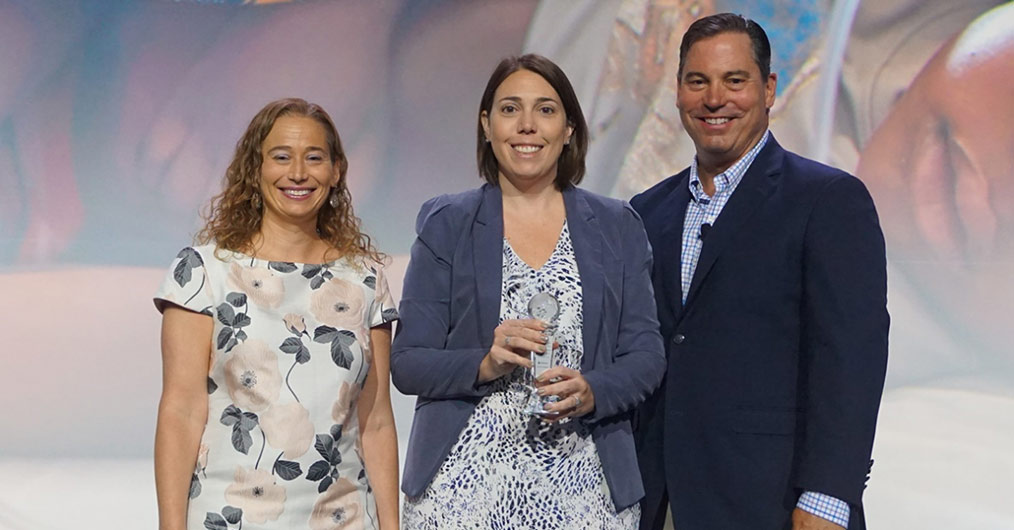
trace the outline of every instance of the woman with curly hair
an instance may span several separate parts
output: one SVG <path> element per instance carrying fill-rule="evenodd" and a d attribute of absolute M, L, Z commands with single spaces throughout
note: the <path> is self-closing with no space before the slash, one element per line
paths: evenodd
<path fill-rule="evenodd" d="M 260 528 L 398 528 L 397 443 L 389 392 L 390 322 L 398 317 L 382 269 L 383 256 L 373 246 L 353 212 L 346 180 L 347 162 L 336 127 L 324 109 L 300 99 L 283 99 L 268 104 L 255 116 L 240 139 L 225 176 L 224 191 L 212 200 L 196 245 L 180 251 L 154 301 L 162 314 L 163 385 L 155 442 L 155 468 L 161 529 L 234 528 L 252 524 Z"/>

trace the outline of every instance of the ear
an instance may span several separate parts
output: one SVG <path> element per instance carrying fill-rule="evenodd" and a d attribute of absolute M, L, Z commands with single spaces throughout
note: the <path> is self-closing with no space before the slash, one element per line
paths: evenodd
<path fill-rule="evenodd" d="M 480 114 L 480 122 L 483 128 L 486 140 L 489 141 L 490 135 L 489 113 L 485 110 L 482 110 Z"/>
<path fill-rule="evenodd" d="M 765 85 L 765 104 L 767 109 L 770 110 L 774 104 L 777 85 L 777 74 L 773 72 L 769 74 L 769 75 Z"/>
<path fill-rule="evenodd" d="M 574 131 L 574 127 L 572 123 L 568 122 L 567 129 L 565 137 L 565 145 L 570 143 L 570 141 Z"/>
<path fill-rule="evenodd" d="M 341 163 L 337 162 L 332 165 L 332 177 L 330 180 L 330 187 L 337 187 L 341 180 L 340 164 Z"/>

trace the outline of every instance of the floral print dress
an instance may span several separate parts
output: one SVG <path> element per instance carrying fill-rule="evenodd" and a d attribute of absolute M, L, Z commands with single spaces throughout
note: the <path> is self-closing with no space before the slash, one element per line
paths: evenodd
<path fill-rule="evenodd" d="M 375 503 L 361 454 L 356 404 L 371 362 L 369 329 L 398 318 L 381 265 L 374 263 L 358 266 L 343 260 L 322 264 L 269 262 L 206 245 L 180 251 L 154 300 L 161 311 L 168 302 L 213 317 L 212 355 L 207 383 L 209 412 L 190 488 L 188 523 L 189 529 L 373 529 L 378 526 Z"/>
<path fill-rule="evenodd" d="M 528 370 L 520 368 L 492 383 L 491 392 L 480 401 L 428 488 L 418 497 L 405 497 L 402 527 L 413 530 L 478 529 L 503 530 L 524 529 L 557 530 L 635 530 L 641 512 L 638 504 L 616 512 L 589 427 L 582 422 L 566 419 L 550 424 L 523 413 L 530 396 Z M 559 300 L 560 312 L 553 338 L 561 345 L 555 352 L 556 363 L 579 370 L 583 355 L 582 324 L 582 287 L 569 231 L 566 221 L 553 253 L 542 267 L 534 270 L 517 255 L 505 238 L 503 244 L 500 320 L 528 318 L 527 302 L 538 292 L 549 292 Z"/>

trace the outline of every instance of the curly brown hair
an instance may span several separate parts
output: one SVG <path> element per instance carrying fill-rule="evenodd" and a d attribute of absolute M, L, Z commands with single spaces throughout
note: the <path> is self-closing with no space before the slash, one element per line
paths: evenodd
<path fill-rule="evenodd" d="M 322 125 L 325 131 L 330 160 L 338 165 L 339 177 L 335 192 L 339 199 L 337 208 L 325 201 L 318 213 L 317 234 L 343 257 L 355 262 L 365 259 L 382 262 L 385 256 L 374 247 L 370 237 L 361 231 L 361 220 L 353 213 L 352 198 L 345 179 L 348 164 L 338 132 L 330 116 L 320 106 L 298 98 L 287 98 L 270 102 L 256 114 L 237 143 L 234 155 L 224 177 L 222 192 L 213 198 L 202 216 L 206 223 L 194 238 L 197 244 L 215 243 L 219 249 L 253 254 L 252 242 L 261 225 L 263 208 L 259 195 L 260 169 L 263 161 L 261 147 L 279 117 L 286 116 L 301 116 L 313 119 Z"/>

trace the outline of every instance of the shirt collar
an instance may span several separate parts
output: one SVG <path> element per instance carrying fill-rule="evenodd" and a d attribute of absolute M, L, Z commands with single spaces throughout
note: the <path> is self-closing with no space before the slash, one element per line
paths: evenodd
<path fill-rule="evenodd" d="M 735 189 L 770 136 L 769 128 L 757 143 L 742 157 L 726 170 L 715 177 L 716 195 L 723 193 L 730 193 Z M 694 201 L 707 203 L 712 199 L 704 193 L 698 172 L 698 160 L 696 154 L 690 167 L 689 188 Z"/>

